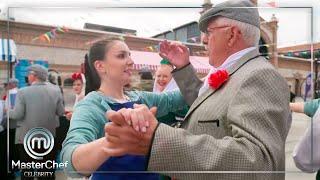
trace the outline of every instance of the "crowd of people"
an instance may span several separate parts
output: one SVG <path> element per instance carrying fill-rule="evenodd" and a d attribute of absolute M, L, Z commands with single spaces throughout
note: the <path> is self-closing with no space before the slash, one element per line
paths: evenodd
<path fill-rule="evenodd" d="M 69 126 L 67 121 L 71 119 L 72 115 L 72 111 L 66 111 L 64 103 L 62 87 L 57 86 L 53 77 L 48 76 L 48 69 L 43 66 L 35 64 L 28 67 L 28 72 L 27 79 L 29 86 L 19 89 L 18 88 L 19 81 L 14 78 L 10 79 L 7 83 L 4 83 L 4 91 L 0 105 L 0 122 L 1 154 L 5 155 L 7 151 L 7 135 L 9 132 L 9 162 L 19 160 L 22 162 L 28 162 L 33 159 L 25 152 L 23 142 L 26 133 L 31 129 L 35 127 L 42 127 L 47 129 L 52 133 L 55 138 L 55 145 L 53 149 L 41 162 L 48 160 L 56 160 Z M 80 73 L 74 73 L 71 77 L 73 84 L 73 88 L 76 98 L 74 105 L 84 98 L 84 75 Z M 6 174 L 8 170 L 7 165 L 7 156 L 1 156 L 1 173 Z M 8 178 L 14 178 L 16 173 L 18 172 L 18 169 L 8 169 L 12 172 L 8 174 Z M 54 172 L 54 170 L 42 169 L 42 171 L 49 172 Z M 22 179 L 29 179 L 24 176 L 23 169 L 21 175 Z M 9 120 L 9 126 L 7 126 L 7 120 Z"/>
<path fill-rule="evenodd" d="M 203 14 L 199 20 L 199 27 L 203 35 L 202 40 L 209 53 L 210 73 L 202 80 L 198 78 L 189 58 L 189 50 L 185 45 L 175 42 L 161 41 L 159 54 L 163 59 L 155 74 L 153 92 L 141 91 L 130 91 L 126 88 L 130 82 L 133 71 L 133 63 L 128 46 L 122 38 L 113 38 L 96 42 L 91 46 L 85 58 L 85 74 L 75 73 L 71 76 L 73 83 L 73 89 L 76 95 L 75 105 L 71 111 L 65 111 L 62 93 L 58 86 L 47 82 L 48 71 L 40 65 L 31 65 L 28 71 L 28 79 L 30 86 L 17 90 L 17 80 L 11 79 L 7 84 L 8 91 L 4 101 L 1 115 L 8 116 L 10 123 L 16 123 L 15 132 L 10 130 L 10 138 L 14 133 L 18 157 L 27 162 L 30 158 L 23 149 L 22 140 L 29 129 L 40 126 L 49 129 L 57 139 L 57 131 L 62 121 L 58 119 L 63 115 L 68 123 L 68 133 L 63 136 L 64 141 L 58 141 L 57 148 L 62 144 L 60 156 L 62 162 L 70 162 L 65 169 L 66 175 L 72 177 L 89 177 L 94 180 L 99 179 L 148 179 L 152 180 L 167 179 L 263 179 L 278 180 L 285 178 L 285 144 L 292 120 L 292 111 L 304 113 L 309 116 L 320 117 L 318 110 L 319 100 L 303 103 L 290 103 L 290 91 L 286 81 L 266 59 L 260 55 L 258 45 L 260 37 L 260 17 L 258 11 L 250 1 L 246 0 L 233 1 L 231 0 L 217 5 Z M 314 172 L 320 169 L 320 157 L 314 154 L 314 163 L 307 157 L 318 149 L 309 150 L 309 137 L 315 135 L 309 132 L 297 145 L 293 157 L 298 168 L 307 172 Z M 194 173 L 194 171 L 240 171 L 246 173 Z M 52 151 L 41 160 L 55 159 L 59 148 Z M 2 123 L 0 127 L 3 132 L 8 130 Z M 41 169 L 46 172 L 53 169 Z M 190 173 L 177 173 L 182 171 Z M 320 180 L 319 173 L 316 178 Z M 22 179 L 28 178 L 22 175 Z M 55 179 L 53 174 L 50 178 Z M 151 171 L 146 173 L 141 171 Z"/>

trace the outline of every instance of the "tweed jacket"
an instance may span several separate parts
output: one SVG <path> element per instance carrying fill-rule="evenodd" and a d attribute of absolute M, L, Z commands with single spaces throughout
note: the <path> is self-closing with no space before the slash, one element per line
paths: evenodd
<path fill-rule="evenodd" d="M 22 144 L 25 134 L 31 129 L 35 127 L 42 127 L 48 129 L 55 137 L 56 129 L 59 125 L 59 121 L 57 121 L 57 116 L 63 116 L 64 112 L 63 98 L 61 93 L 59 87 L 45 82 L 38 82 L 27 87 L 20 89 L 17 94 L 16 101 L 14 109 L 9 112 L 10 121 L 13 120 L 17 121 L 17 127 L 15 141 L 16 144 Z"/>
<path fill-rule="evenodd" d="M 217 179 L 242 179 L 251 180 L 270 179 L 285 179 L 285 142 L 288 132 L 288 121 L 290 117 L 289 102 L 289 89 L 286 81 L 263 56 L 259 56 L 258 50 L 252 50 L 246 54 L 227 70 L 230 76 L 228 80 L 218 89 L 209 89 L 198 97 L 198 91 L 203 83 L 197 77 L 193 68 L 189 65 L 172 73 L 185 99 L 191 106 L 185 118 L 182 128 L 176 129 L 161 123 L 156 130 L 150 152 L 148 167 L 148 171 L 161 171 L 178 179 L 206 179 L 210 180 Z M 230 173 L 224 171 L 240 171 Z"/>

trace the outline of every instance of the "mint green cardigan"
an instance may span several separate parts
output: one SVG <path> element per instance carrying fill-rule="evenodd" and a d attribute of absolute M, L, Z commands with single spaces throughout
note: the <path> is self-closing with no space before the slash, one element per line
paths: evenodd
<path fill-rule="evenodd" d="M 64 162 L 68 161 L 68 165 L 66 169 L 65 169 L 69 175 L 75 177 L 79 177 L 79 175 L 74 168 L 72 161 L 72 154 L 79 145 L 88 143 L 105 136 L 104 127 L 105 123 L 109 122 L 105 115 L 106 112 L 111 109 L 108 103 L 117 103 L 112 99 L 105 96 L 100 92 L 95 91 L 90 93 L 82 100 L 75 106 L 75 110 L 73 113 L 68 132 L 66 138 L 63 143 L 62 152 L 61 150 L 62 161 Z M 176 91 L 160 93 L 155 93 L 140 91 L 132 91 L 130 92 L 126 92 L 126 94 L 130 99 L 131 101 L 135 101 L 140 100 L 142 104 L 146 104 L 149 108 L 154 106 L 158 107 L 157 113 L 157 117 L 163 116 L 171 112 L 175 112 L 187 108 L 187 105 L 182 96 L 180 91 Z"/>
<path fill-rule="evenodd" d="M 307 102 L 305 102 L 304 107 L 304 113 L 310 117 L 313 117 L 317 110 L 320 104 L 320 99 L 315 99 Z"/>

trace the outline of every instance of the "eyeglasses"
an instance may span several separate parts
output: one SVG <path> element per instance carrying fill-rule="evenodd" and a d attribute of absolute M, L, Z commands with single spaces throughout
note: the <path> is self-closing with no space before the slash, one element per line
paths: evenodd
<path fill-rule="evenodd" d="M 212 34 L 214 30 L 217 29 L 229 27 L 231 26 L 218 26 L 216 27 L 211 27 L 207 28 L 207 29 L 204 33 L 208 38 L 211 34 L 211 32 Z"/>

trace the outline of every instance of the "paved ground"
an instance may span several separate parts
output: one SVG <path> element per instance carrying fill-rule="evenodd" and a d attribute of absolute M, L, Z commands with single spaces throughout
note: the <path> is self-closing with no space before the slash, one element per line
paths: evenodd
<path fill-rule="evenodd" d="M 286 180 L 315 180 L 315 173 L 312 174 L 306 173 L 301 172 L 300 170 L 296 168 L 292 158 L 292 152 L 299 139 L 304 133 L 304 132 L 310 124 L 310 118 L 302 114 L 293 113 L 293 122 L 289 133 L 288 136 L 286 144 L 286 171 L 290 171 L 286 174 Z M 61 172 L 57 172 L 56 176 L 58 180 L 62 180 L 67 179 L 65 175 L 60 171 Z"/>
<path fill-rule="evenodd" d="M 293 120 L 292 125 L 287 138 L 286 147 L 286 171 L 290 171 L 286 174 L 286 180 L 315 180 L 315 173 L 312 174 L 308 173 L 304 173 L 300 171 L 300 170 L 296 168 L 292 158 L 292 152 L 294 148 L 295 144 L 296 145 L 300 138 L 304 133 L 307 128 L 310 124 L 310 118 L 307 116 L 303 114 L 293 113 Z M 60 179 L 65 179 L 64 175 L 60 172 L 57 177 Z"/>

